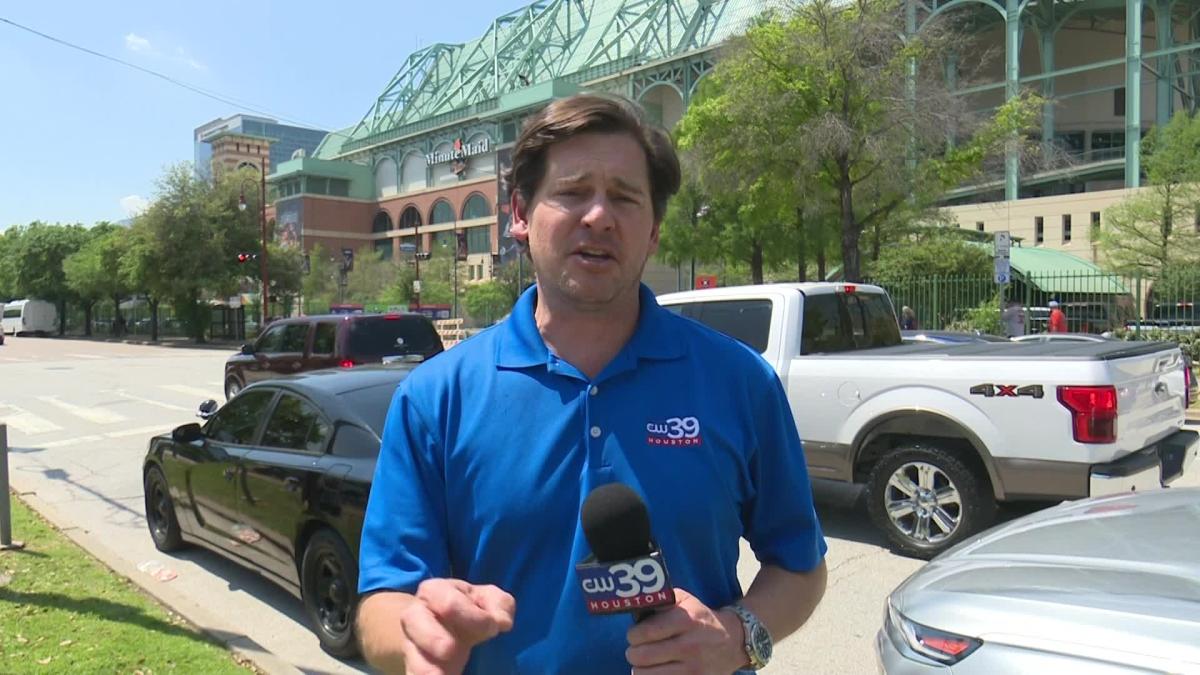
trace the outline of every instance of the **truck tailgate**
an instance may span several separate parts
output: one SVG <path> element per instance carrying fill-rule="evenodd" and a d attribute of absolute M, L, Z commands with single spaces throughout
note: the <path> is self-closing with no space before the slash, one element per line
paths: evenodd
<path fill-rule="evenodd" d="M 1178 428 L 1183 419 L 1186 393 L 1182 355 L 1177 347 L 1162 343 L 1162 349 L 1154 352 L 1113 358 L 1106 362 L 1118 395 L 1117 444 L 1122 451 L 1130 452 L 1139 450 L 1163 438 Z"/>

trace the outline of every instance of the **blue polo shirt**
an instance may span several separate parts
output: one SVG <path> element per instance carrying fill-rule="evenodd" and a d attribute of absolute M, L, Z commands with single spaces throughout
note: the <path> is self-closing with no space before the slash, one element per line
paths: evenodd
<path fill-rule="evenodd" d="M 610 482 L 625 482 L 643 496 L 674 587 L 686 589 L 714 609 L 735 601 L 743 595 L 736 573 L 740 537 L 747 538 L 760 561 L 794 571 L 811 571 L 827 551 L 814 509 L 804 457 L 786 396 L 773 370 L 758 354 L 734 340 L 660 307 L 648 287 L 641 287 L 639 322 L 629 342 L 594 380 L 549 352 L 535 325 L 536 287 L 525 291 L 506 320 L 421 365 L 400 384 L 391 405 L 365 519 L 360 556 L 360 593 L 387 589 L 414 592 L 422 579 L 453 576 L 477 584 L 494 584 L 516 597 L 514 629 L 474 648 L 467 674 L 629 672 L 624 656 L 631 616 L 589 616 L 573 568 L 590 553 L 578 514 L 591 489 Z"/>

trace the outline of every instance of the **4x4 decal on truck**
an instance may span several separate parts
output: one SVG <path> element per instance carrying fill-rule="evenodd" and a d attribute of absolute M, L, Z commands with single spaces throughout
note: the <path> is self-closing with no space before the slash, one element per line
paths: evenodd
<path fill-rule="evenodd" d="M 1044 390 L 1042 385 L 1027 385 L 1023 386 L 1015 385 L 999 385 L 987 383 L 976 385 L 970 388 L 970 395 L 981 395 L 988 398 L 997 397 L 1017 397 L 1028 396 L 1036 399 L 1040 399 L 1044 397 Z"/>

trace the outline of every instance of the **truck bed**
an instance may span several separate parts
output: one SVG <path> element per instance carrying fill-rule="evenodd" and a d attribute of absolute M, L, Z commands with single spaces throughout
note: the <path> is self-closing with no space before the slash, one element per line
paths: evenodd
<path fill-rule="evenodd" d="M 833 353 L 805 355 L 805 358 L 851 358 L 855 359 L 892 358 L 901 356 L 1001 360 L 1009 359 L 1038 360 L 1109 361 L 1167 351 L 1178 348 L 1175 344 L 1167 342 L 1135 342 L 1114 341 L 1110 342 L 980 343 L 949 344 L 917 343 Z"/>

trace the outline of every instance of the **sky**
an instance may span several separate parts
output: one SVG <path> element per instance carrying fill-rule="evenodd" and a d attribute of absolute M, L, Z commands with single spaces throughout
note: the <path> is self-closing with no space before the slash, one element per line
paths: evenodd
<path fill-rule="evenodd" d="M 522 7 L 529 0 L 455 0 L 451 14 L 446 3 L 410 0 L 340 4 L 273 0 L 253 2 L 133 1 L 102 3 L 77 1 L 0 3 L 0 229 L 33 221 L 93 223 L 128 219 L 154 197 L 157 180 L 167 166 L 194 158 L 192 130 L 208 121 L 251 109 L 207 98 L 159 78 L 62 45 L 14 27 L 7 20 L 239 102 L 284 122 L 331 130 L 358 123 L 414 49 L 438 42 L 459 43 L 481 37 L 495 17 Z"/>

